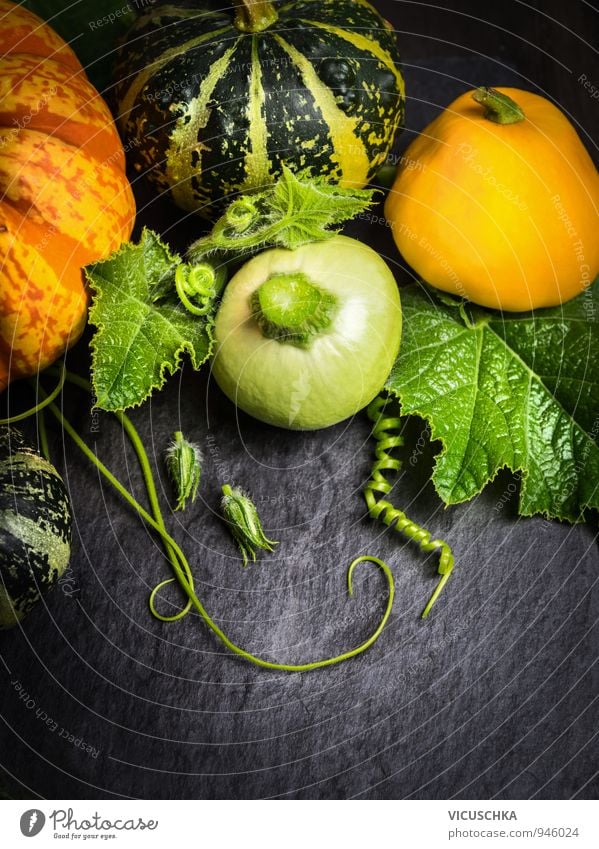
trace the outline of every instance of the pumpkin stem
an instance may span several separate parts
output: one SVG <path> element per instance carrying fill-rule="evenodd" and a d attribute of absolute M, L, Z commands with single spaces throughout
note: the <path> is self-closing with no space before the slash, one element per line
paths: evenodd
<path fill-rule="evenodd" d="M 511 98 L 505 94 L 493 88 L 487 87 L 479 87 L 472 94 L 473 99 L 484 107 L 484 117 L 489 120 L 501 124 L 510 124 L 519 122 L 525 119 L 525 114 L 518 104 Z"/>
<path fill-rule="evenodd" d="M 269 0 L 235 0 L 236 12 L 234 22 L 235 27 L 242 32 L 251 33 L 261 32 L 276 22 L 278 18 L 278 14 Z"/>
<path fill-rule="evenodd" d="M 252 313 L 264 336 L 285 343 L 293 344 L 299 347 L 308 347 L 313 337 L 326 330 L 330 325 L 337 301 L 334 295 L 313 284 L 307 276 L 299 272 L 275 273 L 259 286 L 250 299 Z"/>

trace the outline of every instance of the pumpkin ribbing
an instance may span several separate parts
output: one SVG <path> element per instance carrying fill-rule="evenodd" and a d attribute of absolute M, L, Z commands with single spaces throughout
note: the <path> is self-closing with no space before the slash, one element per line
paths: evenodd
<path fill-rule="evenodd" d="M 126 174 L 123 148 L 105 102 L 89 82 L 73 51 L 40 18 L 6 0 L 0 0 L 0 254 L 0 392 L 15 378 L 30 375 L 52 363 L 80 334 L 86 318 L 87 298 L 81 267 L 108 255 L 130 236 L 136 208 Z"/>
<path fill-rule="evenodd" d="M 325 175 L 343 184 L 364 186 L 384 161 L 404 115 L 404 88 L 394 36 L 378 13 L 364 0 L 297 0 L 272 4 L 278 13 L 277 21 L 259 33 L 242 32 L 234 26 L 234 10 L 222 12 L 208 2 L 184 0 L 151 10 L 136 22 L 120 52 L 116 91 L 118 118 L 135 170 L 145 173 L 160 191 L 169 191 L 180 207 L 196 211 L 233 193 L 251 189 L 273 180 L 283 164 L 312 176 Z"/>
<path fill-rule="evenodd" d="M 63 482 L 53 466 L 24 441 L 18 432 L 4 427 L 0 431 L 0 628 L 10 627 L 25 616 L 37 602 L 41 594 L 54 585 L 69 565 L 72 516 L 69 498 Z"/>

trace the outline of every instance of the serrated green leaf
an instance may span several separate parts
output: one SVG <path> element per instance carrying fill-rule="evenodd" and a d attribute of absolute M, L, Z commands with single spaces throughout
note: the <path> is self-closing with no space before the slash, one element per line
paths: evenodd
<path fill-rule="evenodd" d="M 286 167 L 272 189 L 271 214 L 279 216 L 287 222 L 285 230 L 279 236 L 281 246 L 294 249 L 308 242 L 334 237 L 336 231 L 328 229 L 335 225 L 343 223 L 366 209 L 372 204 L 373 190 L 345 188 L 323 180 L 302 181 Z"/>
<path fill-rule="evenodd" d="M 430 422 L 432 438 L 443 443 L 432 475 L 435 487 L 446 505 L 462 502 L 475 496 L 503 467 L 521 473 L 519 513 L 525 515 L 541 514 L 574 522 L 581 520 L 584 509 L 599 508 L 599 280 L 578 298 L 562 306 L 524 314 L 505 314 L 479 309 L 457 310 L 416 284 L 402 291 L 404 326 L 401 352 L 385 387 L 400 399 L 403 413 L 417 415 Z"/>
<path fill-rule="evenodd" d="M 326 240 L 334 236 L 338 230 L 334 228 L 369 208 L 373 204 L 374 189 L 352 189 L 333 184 L 323 179 L 305 179 L 284 166 L 281 174 L 275 183 L 262 191 L 237 197 L 218 220 L 209 234 L 196 241 L 188 250 L 188 258 L 194 262 L 201 262 L 217 252 L 223 259 L 239 260 L 243 255 L 272 246 L 294 249 L 310 242 Z"/>
<path fill-rule="evenodd" d="M 180 257 L 171 254 L 154 232 L 144 229 L 139 245 L 128 243 L 106 260 L 87 267 L 86 273 L 93 295 L 88 321 L 97 329 L 92 341 L 92 380 L 97 406 L 102 409 L 116 411 L 139 405 L 156 389 L 160 389 L 169 375 L 178 370 L 184 353 L 189 354 L 193 367 L 198 369 L 209 356 L 212 342 L 212 318 L 193 316 L 181 304 L 174 290 L 168 291 L 164 281 L 172 278 L 174 267 L 181 263 Z"/>

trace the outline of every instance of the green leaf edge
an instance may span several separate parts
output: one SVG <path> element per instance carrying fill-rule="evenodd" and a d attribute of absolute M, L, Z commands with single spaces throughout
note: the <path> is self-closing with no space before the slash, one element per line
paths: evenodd
<path fill-rule="evenodd" d="M 434 478 L 434 472 L 437 467 L 438 461 L 449 450 L 442 436 L 436 435 L 436 427 L 434 422 L 420 410 L 414 408 L 408 415 L 419 418 L 430 426 L 430 443 L 437 441 L 441 444 L 441 449 L 435 456 L 435 464 L 430 479 L 434 489 L 445 510 L 452 506 L 467 503 L 476 497 L 506 469 L 514 475 L 519 474 L 522 481 L 528 477 L 528 470 L 519 467 L 514 470 L 506 463 L 496 469 L 495 473 L 489 476 L 477 492 L 469 497 L 460 498 L 447 502 L 440 493 Z M 546 510 L 526 511 L 521 508 L 521 501 L 519 496 L 518 501 L 518 515 L 527 518 L 540 515 L 547 519 L 555 519 L 573 525 L 581 524 L 587 521 L 583 513 L 599 509 L 586 504 L 581 511 L 579 517 L 575 518 L 557 513 L 553 514 Z M 410 288 L 421 288 L 430 298 L 438 300 L 448 307 L 461 307 L 466 302 L 462 299 L 447 303 L 443 298 L 438 298 L 437 293 L 424 281 L 415 281 L 400 288 L 400 292 Z M 403 409 L 403 403 L 401 393 L 388 386 L 387 381 L 382 389 L 394 397 Z M 489 311 L 490 316 L 498 314 L 497 311 Z M 599 277 L 592 285 L 599 283 Z M 469 328 L 473 331 L 477 328 Z"/>
<path fill-rule="evenodd" d="M 190 355 L 195 370 L 199 369 L 212 355 L 214 344 L 214 339 L 211 331 L 214 325 L 214 317 L 207 317 L 205 325 L 209 338 L 208 352 L 201 362 L 194 358 L 193 351 L 190 347 L 189 343 L 185 343 L 173 353 L 174 364 L 173 368 L 168 362 L 162 363 L 159 368 L 159 382 L 148 391 L 140 400 L 126 406 L 110 406 L 100 399 L 95 381 L 97 349 L 95 342 L 95 332 L 90 343 L 91 359 L 91 380 L 95 401 L 91 410 L 99 409 L 108 412 L 122 412 L 128 409 L 134 409 L 139 407 L 157 391 L 161 391 L 169 377 L 173 376 L 182 366 L 182 359 L 185 353 Z M 101 300 L 102 292 L 94 284 L 91 274 L 96 272 L 97 268 L 107 263 L 118 259 L 120 255 L 141 246 L 145 238 L 149 237 L 156 240 L 175 267 L 183 262 L 179 254 L 172 252 L 168 245 L 164 243 L 156 232 L 144 226 L 138 243 L 125 242 L 106 259 L 85 266 L 83 270 L 93 296 L 88 313 L 88 322 L 99 332 L 104 329 L 103 324 L 99 324 L 94 321 L 94 313 L 96 308 Z"/>

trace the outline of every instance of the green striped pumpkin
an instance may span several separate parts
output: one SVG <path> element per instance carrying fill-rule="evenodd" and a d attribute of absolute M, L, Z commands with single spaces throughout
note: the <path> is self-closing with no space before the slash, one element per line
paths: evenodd
<path fill-rule="evenodd" d="M 359 187 L 366 185 L 386 158 L 404 116 L 404 87 L 394 33 L 386 22 L 366 0 L 291 0 L 274 3 L 238 0 L 235 8 L 204 0 L 178 0 L 153 8 L 139 18 L 120 50 L 116 85 L 117 115 L 131 165 L 187 211 L 203 210 L 232 194 L 265 185 L 280 173 L 282 164 L 312 176 L 329 176 L 332 181 Z"/>
<path fill-rule="evenodd" d="M 72 518 L 70 503 L 65 486 L 56 469 L 25 442 L 17 431 L 5 427 L 0 429 L 0 628 L 10 628 L 23 618 L 37 602 L 43 592 L 54 584 L 67 568 L 69 562 Z"/>

